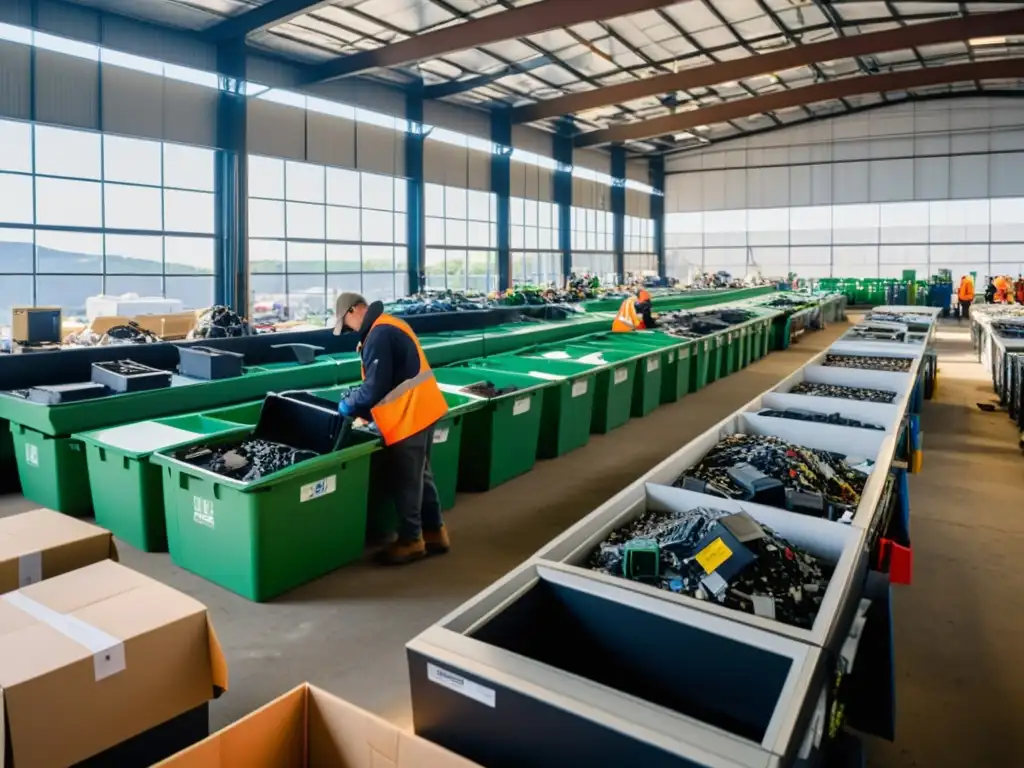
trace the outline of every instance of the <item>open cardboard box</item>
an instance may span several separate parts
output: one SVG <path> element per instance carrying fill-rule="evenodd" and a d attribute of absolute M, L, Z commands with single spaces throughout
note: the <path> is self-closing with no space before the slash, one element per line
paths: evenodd
<path fill-rule="evenodd" d="M 113 749 L 132 739 L 137 754 L 150 746 L 136 740 L 199 707 L 204 720 L 207 701 L 227 689 L 227 667 L 205 607 L 192 598 L 110 560 L 106 560 L 0 596 L 0 720 L 5 736 L 0 768 L 64 768 Z M 209 725 L 203 724 L 201 733 L 141 764 L 148 765 L 207 735 Z M 134 761 L 113 759 L 109 763 L 121 766 L 138 764 L 138 756 Z"/>
<path fill-rule="evenodd" d="M 0 595 L 103 560 L 118 560 L 118 554 L 111 532 L 75 518 L 46 509 L 39 509 L 0 519 Z"/>
<path fill-rule="evenodd" d="M 428 741 L 406 732 L 374 715 L 309 684 L 304 683 L 235 723 L 159 764 L 159 768 L 473 768 L 477 765 Z"/>

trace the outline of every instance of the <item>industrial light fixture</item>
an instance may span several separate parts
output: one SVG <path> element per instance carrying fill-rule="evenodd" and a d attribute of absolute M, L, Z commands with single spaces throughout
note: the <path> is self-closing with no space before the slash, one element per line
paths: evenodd
<path fill-rule="evenodd" d="M 971 46 L 977 47 L 1001 45 L 1005 45 L 1007 41 L 1007 37 L 994 36 L 996 37 L 991 37 L 975 38 L 968 41 Z"/>

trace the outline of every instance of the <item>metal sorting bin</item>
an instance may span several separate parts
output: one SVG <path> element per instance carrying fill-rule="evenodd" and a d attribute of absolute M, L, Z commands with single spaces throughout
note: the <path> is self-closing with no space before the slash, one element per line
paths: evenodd
<path fill-rule="evenodd" d="M 150 461 L 150 456 L 156 451 L 184 445 L 238 429 L 238 424 L 207 417 L 200 413 L 124 425 L 81 433 L 74 436 L 84 444 L 93 511 L 98 524 L 136 548 L 146 552 L 167 551 L 167 541 L 161 469 Z"/>
<path fill-rule="evenodd" d="M 362 557 L 364 547 L 371 454 L 379 447 L 379 438 L 365 431 L 352 430 L 348 447 L 310 459 L 252 482 L 241 482 L 191 465 L 172 456 L 175 448 L 156 452 L 151 459 L 163 472 L 168 547 L 173 563 L 255 602 L 267 600 Z M 203 442 L 211 444 L 234 443 L 254 432 L 249 428 L 244 428 Z"/>
<path fill-rule="evenodd" d="M 522 351 L 519 355 L 525 358 L 558 361 L 584 366 L 596 374 L 595 391 L 590 428 L 591 433 L 604 434 L 624 424 L 629 420 L 633 395 L 633 383 L 636 377 L 637 361 L 635 357 L 620 351 L 602 351 L 583 345 L 571 344 L 543 346 Z"/>
<path fill-rule="evenodd" d="M 607 333 L 593 336 L 578 340 L 574 346 L 590 349 L 612 360 L 617 356 L 621 359 L 632 359 L 636 361 L 636 370 L 632 388 L 630 416 L 638 418 L 646 416 L 655 410 L 661 403 L 662 367 L 661 350 L 649 344 L 639 344 L 633 341 L 633 334 L 617 334 Z"/>
<path fill-rule="evenodd" d="M 485 400 L 481 407 L 466 413 L 463 419 L 458 478 L 458 489 L 466 491 L 486 491 L 532 469 L 536 461 L 541 421 L 544 388 L 553 383 L 523 374 L 469 366 L 435 369 L 434 373 L 443 391 L 462 395 L 471 394 L 461 391 L 468 385 L 490 381 L 498 388 L 517 387 L 515 391 Z"/>
<path fill-rule="evenodd" d="M 761 629 L 582 575 L 558 563 L 528 562 L 407 644 L 414 722 L 417 734 L 490 768 L 562 768 L 569 765 L 720 766 L 775 766 L 796 764 L 802 750 L 808 758 L 799 765 L 821 764 L 834 682 L 823 650 Z"/>
<path fill-rule="evenodd" d="M 595 397 L 597 376 L 595 367 L 574 362 L 516 355 L 500 355 L 466 363 L 475 368 L 520 373 L 552 383 L 543 390 L 541 424 L 537 453 L 537 458 L 546 459 L 558 457 L 586 445 L 589 439 Z"/>

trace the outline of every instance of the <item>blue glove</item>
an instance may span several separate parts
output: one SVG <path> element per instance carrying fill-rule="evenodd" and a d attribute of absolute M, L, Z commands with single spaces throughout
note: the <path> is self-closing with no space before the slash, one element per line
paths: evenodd
<path fill-rule="evenodd" d="M 339 408 L 338 409 L 340 414 L 345 417 L 349 417 L 354 416 L 354 411 L 351 405 L 346 400 L 342 400 L 339 404 Z"/>

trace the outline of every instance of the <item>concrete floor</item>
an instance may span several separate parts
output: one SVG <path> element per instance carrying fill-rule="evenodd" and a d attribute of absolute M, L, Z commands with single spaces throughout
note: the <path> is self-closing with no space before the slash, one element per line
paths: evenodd
<path fill-rule="evenodd" d="M 749 368 L 605 436 L 594 436 L 588 446 L 556 461 L 540 462 L 532 472 L 484 495 L 462 495 L 447 521 L 454 541 L 451 555 L 395 570 L 359 565 L 343 569 L 265 605 L 253 604 L 173 566 L 166 555 L 147 555 L 122 544 L 121 561 L 208 604 L 230 665 L 231 691 L 212 705 L 212 727 L 222 727 L 298 683 L 307 680 L 407 727 L 411 722 L 404 643 L 532 554 L 542 545 L 681 446 L 786 376 L 842 333 L 847 326 L 838 324 L 804 338 L 790 350 L 773 353 Z M 1024 646 L 1024 570 L 1016 566 L 1024 552 L 1024 514 L 1013 514 L 1013 496 L 1024 484 L 1024 462 L 1006 414 L 982 414 L 973 403 L 992 399 L 982 368 L 973 360 L 966 330 L 945 326 L 940 336 L 940 384 L 937 400 L 927 403 L 924 419 L 926 454 L 923 474 L 912 477 L 915 584 L 897 590 L 896 603 L 899 727 L 897 744 L 871 743 L 871 766 L 996 765 L 1022 737 L 1013 729 L 1024 711 L 1024 675 L 1012 655 Z M 0 497 L 0 516 L 24 511 L 35 506 L 19 496 Z"/>

